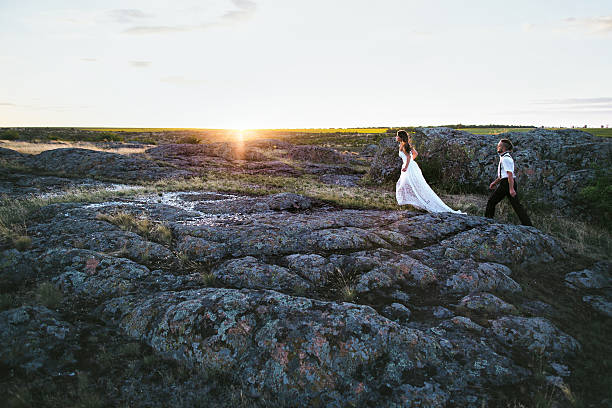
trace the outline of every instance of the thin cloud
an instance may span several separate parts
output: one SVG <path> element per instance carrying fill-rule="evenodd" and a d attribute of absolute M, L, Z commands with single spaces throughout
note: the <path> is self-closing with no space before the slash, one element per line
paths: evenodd
<path fill-rule="evenodd" d="M 239 10 L 231 10 L 226 12 L 221 18 L 226 21 L 242 21 L 248 19 L 256 12 L 257 6 L 255 2 L 248 0 L 231 0 L 238 9 Z"/>
<path fill-rule="evenodd" d="M 253 16 L 257 9 L 257 4 L 250 0 L 231 0 L 237 9 L 229 10 L 219 17 L 217 21 L 207 22 L 194 25 L 169 25 L 147 26 L 136 26 L 128 28 L 121 33 L 125 34 L 136 35 L 175 33 L 199 30 L 205 30 L 213 27 L 229 25 L 247 20 Z"/>
<path fill-rule="evenodd" d="M 590 98 L 575 98 L 555 99 L 535 101 L 531 104 L 537 105 L 536 110 L 548 112 L 567 113 L 612 113 L 612 97 L 592 97 Z"/>
<path fill-rule="evenodd" d="M 608 34 L 612 33 L 612 16 L 600 16 L 602 17 L 582 18 L 577 18 L 573 17 L 567 18 L 563 20 L 566 28 L 571 29 L 580 29 L 585 30 L 591 33 L 600 34 Z"/>
<path fill-rule="evenodd" d="M 182 76 L 170 76 L 161 79 L 162 82 L 183 86 L 188 86 L 201 85 L 207 82 L 203 80 L 187 78 Z"/>
<path fill-rule="evenodd" d="M 88 62 L 97 62 L 97 59 L 95 58 L 81 58 L 81 61 Z"/>
<path fill-rule="evenodd" d="M 152 62 L 150 61 L 129 61 L 129 63 L 132 67 L 136 67 L 141 68 L 150 66 Z"/>
<path fill-rule="evenodd" d="M 596 105 L 603 104 L 605 105 L 612 104 L 612 97 L 594 97 L 590 98 L 574 98 L 556 99 L 536 101 L 534 102 L 535 104 L 550 105 Z"/>
<path fill-rule="evenodd" d="M 144 19 L 152 17 L 152 15 L 144 12 L 144 11 L 137 9 L 116 9 L 108 12 L 108 16 L 114 21 L 120 23 L 131 23 L 135 20 Z"/>
<path fill-rule="evenodd" d="M 182 76 L 170 76 L 161 79 L 161 82 L 169 83 L 174 85 L 181 86 L 198 86 L 203 84 L 207 82 L 203 80 L 186 78 Z"/>
<path fill-rule="evenodd" d="M 135 26 L 137 27 L 132 27 L 125 30 L 121 33 L 128 34 L 136 35 L 157 34 L 174 33 L 188 31 L 192 30 L 194 26 Z"/>
<path fill-rule="evenodd" d="M 91 107 L 86 105 L 74 106 L 68 106 L 46 105 L 18 104 L 6 102 L 0 102 L 0 106 L 6 106 L 21 109 L 41 110 L 42 111 L 46 110 L 55 111 L 63 111 L 75 109 L 87 109 Z"/>

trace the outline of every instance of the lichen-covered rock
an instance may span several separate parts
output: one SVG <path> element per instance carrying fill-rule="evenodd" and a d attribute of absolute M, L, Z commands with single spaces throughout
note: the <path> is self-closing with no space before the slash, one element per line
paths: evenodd
<path fill-rule="evenodd" d="M 285 257 L 285 261 L 289 269 L 316 285 L 323 286 L 327 284 L 329 277 L 335 270 L 335 266 L 326 258 L 317 254 L 293 254 Z"/>
<path fill-rule="evenodd" d="M 440 243 L 441 246 L 452 253 L 446 252 L 446 255 L 455 259 L 464 259 L 469 258 L 483 262 L 490 262 L 502 264 L 509 266 L 514 265 L 525 268 L 531 264 L 539 264 L 549 262 L 566 256 L 558 241 L 551 237 L 542 235 L 541 232 L 532 227 L 517 227 L 509 225 L 491 225 L 480 228 L 475 228 L 458 234 Z"/>
<path fill-rule="evenodd" d="M 410 309 L 403 305 L 399 303 L 393 303 L 387 306 L 383 309 L 382 314 L 388 318 L 395 321 L 404 322 L 409 320 L 411 315 Z"/>
<path fill-rule="evenodd" d="M 512 272 L 507 266 L 490 262 L 478 263 L 469 260 L 459 263 L 458 272 L 446 280 L 445 285 L 447 289 L 450 293 L 455 293 L 462 294 L 482 291 L 503 293 L 506 292 L 514 293 L 522 290 L 521 286 L 509 276 Z"/>
<path fill-rule="evenodd" d="M 437 282 L 436 272 L 429 267 L 406 255 L 398 254 L 386 249 L 378 249 L 380 250 L 357 252 L 349 256 L 337 256 L 333 258 L 333 262 L 346 273 L 360 276 L 356 284 L 356 290 L 361 293 L 383 289 L 391 290 L 409 286 L 415 286 L 424 287 Z"/>
<path fill-rule="evenodd" d="M 263 289 L 273 289 L 281 291 L 303 291 L 311 289 L 312 285 L 307 281 L 281 266 L 267 264 L 260 261 L 253 257 L 247 256 L 247 257 L 228 261 L 215 268 L 212 272 L 217 279 L 223 284 L 232 287 L 240 288 Z"/>
<path fill-rule="evenodd" d="M 188 235 L 184 235 L 177 244 L 177 249 L 191 260 L 206 264 L 212 264 L 224 258 L 228 252 L 228 248 L 225 244 L 207 240 L 205 239 Z"/>
<path fill-rule="evenodd" d="M 447 390 L 461 390 L 466 395 L 473 394 L 466 385 L 476 383 L 482 385 L 519 380 L 526 372 L 514 366 L 508 359 L 498 355 L 478 370 L 473 369 L 471 363 L 453 357 L 453 350 L 462 350 L 461 340 L 444 346 L 435 338 L 420 331 L 403 327 L 381 316 L 369 307 L 345 303 L 324 302 L 263 291 L 219 289 L 203 289 L 195 291 L 162 294 L 144 299 L 132 297 L 119 298 L 107 303 L 101 312 L 131 335 L 143 339 L 162 354 L 207 369 L 239 374 L 244 385 L 292 397 L 298 405 L 322 404 L 327 405 L 355 404 L 379 400 L 384 395 L 388 404 L 417 404 L 432 403 L 436 406 L 445 406 Z M 469 350 L 493 355 L 491 351 L 473 342 Z M 431 386 L 423 386 L 424 377 Z"/>
<path fill-rule="evenodd" d="M 398 143 L 392 138 L 385 138 L 380 141 L 378 145 L 378 149 L 375 153 L 370 168 L 368 175 L 370 181 L 377 183 L 382 183 L 395 181 L 399 178 L 402 164 L 402 160 L 399 156 L 399 150 Z"/>
<path fill-rule="evenodd" d="M 24 306 L 8 310 L 0 313 L 0 362 L 5 366 L 24 370 L 29 373 L 38 372 L 43 372 L 48 375 L 58 375 L 64 370 L 73 367 L 76 362 L 75 354 L 79 351 L 78 338 L 78 333 L 73 325 L 61 319 L 58 313 L 41 306 Z"/>
<path fill-rule="evenodd" d="M 568 273 L 565 277 L 565 281 L 572 286 L 583 289 L 595 289 L 612 288 L 612 263 L 606 261 L 602 261 L 596 263 L 590 268 L 575 272 Z"/>
<path fill-rule="evenodd" d="M 228 160 L 261 160 L 265 157 L 250 146 L 238 143 L 217 142 L 206 144 L 165 144 L 151 148 L 146 151 L 147 154 L 157 159 L 185 165 L 197 165 L 198 161 L 207 156 L 219 157 Z"/>
<path fill-rule="evenodd" d="M 37 274 L 37 253 L 30 251 L 21 252 L 15 249 L 0 251 L 0 290 L 6 291 L 10 291 L 19 286 L 27 282 L 35 279 Z"/>
<path fill-rule="evenodd" d="M 588 304 L 594 309 L 599 312 L 608 317 L 612 317 L 612 293 L 608 293 L 607 296 L 597 295 L 588 295 L 583 297 L 583 301 Z"/>
<path fill-rule="evenodd" d="M 149 344 L 157 354 L 190 366 L 189 370 L 232 378 L 247 398 L 270 397 L 300 405 L 342 406 L 346 405 L 423 406 L 480 406 L 491 398 L 493 387 L 507 388 L 534 378 L 520 356 L 527 352 L 541 352 L 545 361 L 568 365 L 568 358 L 580 345 L 541 316 L 556 316 L 534 300 L 522 297 L 520 283 L 545 267 L 558 267 L 568 258 L 555 240 L 534 228 L 498 224 L 480 217 L 452 214 L 426 214 L 409 211 L 348 210 L 326 207 L 294 194 L 252 197 L 206 192 L 176 192 L 159 195 L 143 195 L 118 202 L 43 206 L 31 228 L 32 248 L 27 251 L 5 250 L 0 255 L 0 282 L 3 288 L 26 288 L 47 280 L 63 291 L 71 316 L 85 314 L 86 319 L 103 319 L 109 332 L 119 335 L 118 330 Z M 96 218 L 97 213 L 129 212 L 169 226 L 173 239 L 158 243 Z M 607 293 L 605 288 L 592 290 L 594 297 Z M 520 310 L 498 298 L 511 299 Z"/>
<path fill-rule="evenodd" d="M 479 293 L 481 294 L 468 295 L 461 299 L 457 308 L 459 310 L 470 312 L 475 312 L 490 315 L 517 314 L 518 312 L 517 308 L 493 295 L 488 293 Z"/>
<path fill-rule="evenodd" d="M 93 251 L 81 249 L 71 249 L 55 248 L 41 254 L 38 259 L 38 273 L 49 276 L 52 282 L 65 293 L 89 301 L 99 302 L 138 291 L 142 292 L 184 289 L 197 286 L 199 282 L 198 275 L 177 276 L 157 270 L 151 271 L 146 267 L 128 259 L 111 256 Z"/>
<path fill-rule="evenodd" d="M 504 344 L 528 352 L 540 354 L 554 358 L 562 359 L 569 355 L 573 355 L 581 349 L 580 344 L 572 337 L 562 332 L 552 324 L 549 320 L 539 317 L 530 318 L 518 316 L 505 316 L 491 322 L 491 332 Z"/>
<path fill-rule="evenodd" d="M 97 211 L 93 209 L 85 210 L 81 208 L 58 213 L 51 219 L 35 226 L 30 230 L 33 237 L 33 247 L 46 248 L 57 246 L 82 248 L 104 253 L 115 253 L 133 260 L 145 263 L 156 262 L 166 262 L 173 257 L 172 251 L 158 243 L 150 241 L 133 232 L 122 230 L 111 223 L 95 219 Z M 79 217 L 79 222 L 74 222 L 75 217 Z"/>
<path fill-rule="evenodd" d="M 191 176 L 193 173 L 141 158 L 128 156 L 109 152 L 75 148 L 61 148 L 42 152 L 27 159 L 26 165 L 38 170 L 84 176 L 94 176 L 125 180 L 150 180 L 154 179 Z"/>
<path fill-rule="evenodd" d="M 289 149 L 287 153 L 288 157 L 294 160 L 318 163 L 334 163 L 332 164 L 346 163 L 348 160 L 346 156 L 333 149 L 314 145 L 302 145 L 298 146 L 294 146 Z"/>

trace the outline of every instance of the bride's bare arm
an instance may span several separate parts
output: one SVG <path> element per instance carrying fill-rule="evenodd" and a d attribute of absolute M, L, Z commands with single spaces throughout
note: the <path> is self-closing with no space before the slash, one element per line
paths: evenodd
<path fill-rule="evenodd" d="M 415 160 L 417 158 L 418 154 L 419 153 L 415 150 L 417 149 L 412 148 L 412 159 Z"/>

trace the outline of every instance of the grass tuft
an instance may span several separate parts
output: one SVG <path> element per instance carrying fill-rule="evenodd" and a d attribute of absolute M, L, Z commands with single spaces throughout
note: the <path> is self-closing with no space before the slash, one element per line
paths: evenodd
<path fill-rule="evenodd" d="M 207 272 L 201 274 L 202 283 L 206 286 L 215 286 L 216 282 L 216 277 L 213 273 Z"/>
<path fill-rule="evenodd" d="M 97 220 L 105 221 L 113 224 L 124 230 L 136 233 L 148 239 L 168 245 L 172 243 L 172 233 L 170 229 L 167 225 L 154 223 L 151 219 L 137 217 L 132 214 L 125 212 L 118 212 L 111 214 L 107 214 L 99 213 L 95 216 Z"/>
<path fill-rule="evenodd" d="M 357 292 L 355 288 L 359 276 L 357 273 L 346 271 L 341 268 L 336 267 L 334 272 L 330 276 L 328 285 L 328 289 L 334 298 L 347 302 L 354 302 L 357 298 Z"/>
<path fill-rule="evenodd" d="M 2 293 L 4 294 L 0 294 L 0 311 L 11 309 L 18 306 L 17 303 L 16 297 L 12 294 L 8 293 Z"/>
<path fill-rule="evenodd" d="M 28 249 L 31 247 L 32 241 L 30 237 L 24 235 L 20 235 L 20 236 L 13 237 L 13 243 L 14 247 L 20 251 L 23 251 Z"/>
<path fill-rule="evenodd" d="M 38 285 L 35 292 L 36 299 L 38 303 L 50 309 L 57 309 L 61 304 L 63 300 L 62 292 L 58 289 L 52 284 L 48 282 L 45 282 Z"/>

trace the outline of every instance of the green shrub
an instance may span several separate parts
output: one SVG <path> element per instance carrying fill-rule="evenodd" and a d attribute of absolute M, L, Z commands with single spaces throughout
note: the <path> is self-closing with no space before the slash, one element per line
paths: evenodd
<path fill-rule="evenodd" d="M 124 136 L 116 133 L 110 132 L 109 132 L 105 134 L 105 140 L 115 142 L 124 141 Z"/>
<path fill-rule="evenodd" d="M 177 142 L 181 144 L 200 144 L 202 140 L 195 135 L 187 135 L 182 137 L 177 141 Z"/>
<path fill-rule="evenodd" d="M 32 241 L 30 237 L 22 235 L 23 236 L 17 236 L 13 238 L 13 243 L 14 247 L 20 251 L 23 251 L 30 248 L 31 246 Z"/>
<path fill-rule="evenodd" d="M 216 277 L 213 273 L 207 272 L 209 273 L 202 273 L 201 276 L 202 281 L 204 285 L 208 287 L 213 286 L 215 286 L 216 282 Z"/>
<path fill-rule="evenodd" d="M 19 139 L 19 133 L 15 130 L 7 130 L 5 131 L 0 133 L 0 139 L 9 140 L 15 140 Z"/>
<path fill-rule="evenodd" d="M 52 309 L 56 309 L 62 303 L 63 299 L 62 292 L 49 282 L 46 282 L 39 285 L 36 290 L 36 299 L 39 303 L 48 308 Z"/>
<path fill-rule="evenodd" d="M 582 189 L 579 193 L 579 201 L 593 211 L 593 215 L 600 219 L 602 225 L 610 226 L 612 219 L 612 172 L 608 169 L 597 169 L 595 179 Z"/>

